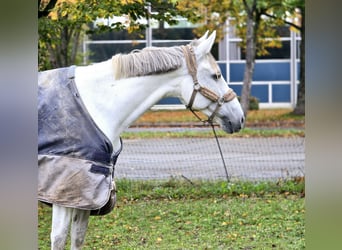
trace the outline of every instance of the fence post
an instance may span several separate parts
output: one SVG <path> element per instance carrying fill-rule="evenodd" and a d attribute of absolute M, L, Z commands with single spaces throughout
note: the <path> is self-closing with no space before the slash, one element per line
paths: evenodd
<path fill-rule="evenodd" d="M 152 45 L 152 29 L 150 20 L 151 8 L 151 3 L 149 2 L 145 3 L 147 4 L 146 11 L 147 9 L 147 19 L 146 36 L 145 34 L 146 38 L 146 47 L 151 47 Z"/>
<path fill-rule="evenodd" d="M 297 72 L 296 53 L 296 48 L 297 50 L 296 41 L 296 32 L 292 30 L 291 31 L 290 54 L 290 71 L 291 99 L 292 108 L 295 108 L 297 101 Z"/>
<path fill-rule="evenodd" d="M 225 22 L 226 22 L 225 29 L 226 29 L 225 32 L 226 50 L 226 56 L 225 54 L 226 60 L 226 80 L 229 85 L 230 81 L 230 36 L 229 31 L 230 33 L 230 28 L 229 17 L 228 17 Z"/>
<path fill-rule="evenodd" d="M 83 46 L 83 65 L 86 65 L 88 60 L 86 59 L 88 59 L 87 56 L 87 43 L 86 45 L 87 38 L 85 34 L 84 33 Z"/>

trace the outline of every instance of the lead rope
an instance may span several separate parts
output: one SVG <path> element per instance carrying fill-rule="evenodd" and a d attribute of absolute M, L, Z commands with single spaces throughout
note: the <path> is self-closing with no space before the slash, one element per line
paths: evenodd
<path fill-rule="evenodd" d="M 191 109 L 190 110 L 198 120 L 204 124 L 204 125 L 209 124 L 210 124 L 211 127 L 217 144 L 221 158 L 225 172 L 227 181 L 228 185 L 230 181 L 230 178 L 224 158 L 221 146 L 215 129 L 214 125 L 212 121 L 200 119 L 202 118 L 195 112 Z"/>
<path fill-rule="evenodd" d="M 212 128 L 213 132 L 220 154 L 225 172 L 227 181 L 228 183 L 230 182 L 230 178 L 224 158 L 219 140 L 214 127 L 213 121 L 214 115 L 217 111 L 217 109 L 223 104 L 218 101 L 218 104 L 214 113 L 207 119 L 209 120 L 204 120 L 192 109 L 192 105 L 194 101 L 196 95 L 201 88 L 198 81 L 197 76 L 197 67 L 193 49 L 191 46 L 182 46 L 183 51 L 185 55 L 185 58 L 189 73 L 193 79 L 194 84 L 195 88 L 194 89 L 188 105 L 186 107 L 193 113 L 196 118 L 204 124 L 210 124 Z M 223 101 L 226 97 L 228 101 L 230 101 L 231 95 L 235 92 L 231 91 L 224 95 L 228 95 L 223 99 Z M 205 90 L 208 91 L 208 89 Z"/>
<path fill-rule="evenodd" d="M 229 176 L 226 164 L 224 158 L 220 144 L 218 137 L 215 130 L 214 125 L 215 124 L 211 123 L 210 124 L 212 128 L 212 130 L 214 134 L 217 144 L 220 154 L 222 161 L 226 176 L 227 182 L 228 184 L 230 181 L 230 176 Z"/>

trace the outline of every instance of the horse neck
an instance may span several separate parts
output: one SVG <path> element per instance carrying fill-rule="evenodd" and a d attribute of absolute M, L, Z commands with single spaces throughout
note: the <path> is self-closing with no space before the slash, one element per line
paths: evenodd
<path fill-rule="evenodd" d="M 75 73 L 75 81 L 81 97 L 88 111 L 96 124 L 102 131 L 112 142 L 115 148 L 119 148 L 119 137 L 121 133 L 147 110 L 165 96 L 178 96 L 177 92 L 179 79 L 176 72 L 151 76 L 137 77 L 115 81 L 113 75 L 113 69 L 111 60 L 89 66 L 77 67 Z"/>

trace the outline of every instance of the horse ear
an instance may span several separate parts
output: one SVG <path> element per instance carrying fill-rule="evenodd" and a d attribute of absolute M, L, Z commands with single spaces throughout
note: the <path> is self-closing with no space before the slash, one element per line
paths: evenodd
<path fill-rule="evenodd" d="M 202 43 L 203 41 L 207 39 L 209 31 L 208 29 L 203 36 L 197 40 L 198 44 Z"/>
<path fill-rule="evenodd" d="M 211 35 L 205 40 L 198 45 L 195 49 L 197 56 L 200 57 L 203 55 L 208 54 L 210 52 L 215 41 L 216 35 L 216 31 L 213 31 Z"/>

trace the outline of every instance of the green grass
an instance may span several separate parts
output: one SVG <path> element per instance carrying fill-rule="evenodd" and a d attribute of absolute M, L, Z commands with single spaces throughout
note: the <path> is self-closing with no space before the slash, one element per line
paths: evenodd
<path fill-rule="evenodd" d="M 172 131 L 157 131 L 159 130 L 151 131 L 150 130 L 144 131 L 125 132 L 121 134 L 123 139 L 138 139 L 161 138 L 212 138 L 214 133 L 210 130 L 198 130 L 184 129 L 186 130 Z M 305 131 L 301 129 L 257 129 L 243 128 L 239 133 L 229 134 L 220 129 L 216 129 L 216 133 L 218 137 L 227 137 L 234 138 L 241 137 L 245 138 L 254 137 L 292 137 L 296 136 L 303 137 L 305 136 Z"/>
<path fill-rule="evenodd" d="M 173 179 L 166 181 L 135 181 L 121 180 L 117 181 L 118 193 L 118 200 L 115 208 L 110 214 L 99 217 L 91 217 L 88 230 L 84 249 L 245 249 L 305 249 L 304 228 L 305 205 L 304 200 L 304 180 L 299 178 L 295 180 L 272 182 L 245 182 L 227 183 L 223 181 L 184 181 Z M 49 236 L 51 216 L 51 209 L 44 205 L 39 205 L 39 249 L 49 249 Z"/>

